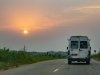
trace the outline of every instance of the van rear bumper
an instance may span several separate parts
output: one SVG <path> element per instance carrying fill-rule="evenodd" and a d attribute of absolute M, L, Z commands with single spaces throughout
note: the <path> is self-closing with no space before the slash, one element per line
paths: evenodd
<path fill-rule="evenodd" d="M 68 61 L 90 61 L 90 58 L 68 58 Z"/>

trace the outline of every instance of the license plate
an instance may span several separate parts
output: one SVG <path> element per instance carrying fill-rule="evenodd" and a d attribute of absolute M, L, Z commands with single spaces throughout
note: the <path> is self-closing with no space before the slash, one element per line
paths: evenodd
<path fill-rule="evenodd" d="M 76 55 L 70 55 L 73 56 L 78 56 Z"/>

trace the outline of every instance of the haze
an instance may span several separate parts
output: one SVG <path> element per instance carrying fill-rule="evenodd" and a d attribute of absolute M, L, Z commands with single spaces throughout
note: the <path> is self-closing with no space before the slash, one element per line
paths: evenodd
<path fill-rule="evenodd" d="M 70 36 L 78 35 L 87 36 L 91 39 L 91 43 L 92 53 L 95 53 L 92 51 L 97 50 L 99 53 L 100 45 L 100 1 L 98 0 L 56 0 L 0 0 L 0 46 L 1 48 L 6 47 L 11 49 L 9 50 L 19 50 L 23 48 L 25 44 L 26 48 L 27 46 L 27 51 L 42 51 L 40 52 L 48 51 L 52 51 L 50 50 L 57 51 L 67 51 L 66 47 L 68 46 L 68 41 L 66 40 L 70 38 Z M 29 31 L 27 35 L 23 34 L 24 29 L 25 30 Z"/>

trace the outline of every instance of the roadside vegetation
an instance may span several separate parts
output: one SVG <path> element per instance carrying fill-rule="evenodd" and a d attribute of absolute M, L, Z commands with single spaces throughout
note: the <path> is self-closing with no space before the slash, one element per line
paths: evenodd
<path fill-rule="evenodd" d="M 41 61 L 50 60 L 59 59 L 66 58 L 66 56 L 64 57 L 52 55 L 49 54 L 48 56 L 48 52 L 46 55 L 33 55 L 28 53 L 24 51 L 18 51 L 20 52 L 13 51 L 9 51 L 9 49 L 3 48 L 5 49 L 0 49 L 0 69 L 2 69 L 6 70 L 11 67 L 18 67 L 19 65 L 30 64 L 35 63 Z"/>
<path fill-rule="evenodd" d="M 90 57 L 96 60 L 100 61 L 100 51 L 99 53 L 93 55 Z"/>

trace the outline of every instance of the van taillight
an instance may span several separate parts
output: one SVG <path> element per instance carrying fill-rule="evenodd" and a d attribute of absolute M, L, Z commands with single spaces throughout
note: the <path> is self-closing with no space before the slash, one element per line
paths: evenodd
<path fill-rule="evenodd" d="M 68 56 L 70 53 L 70 51 L 68 51 Z"/>
<path fill-rule="evenodd" d="M 89 50 L 89 58 L 91 53 Z"/>

